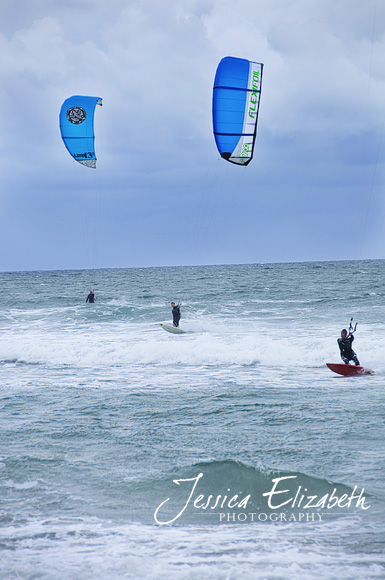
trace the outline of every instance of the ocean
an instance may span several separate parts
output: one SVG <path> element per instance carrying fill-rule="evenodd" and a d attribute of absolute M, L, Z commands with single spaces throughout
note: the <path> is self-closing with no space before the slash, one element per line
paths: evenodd
<path fill-rule="evenodd" d="M 123 579 L 260 580 L 364 580 L 385 578 L 384 399 L 385 375 L 385 261 L 379 261 L 338 262 L 24 272 L 0 273 L 0 370 L 1 374 L 0 471 L 0 578 L 6 580 L 118 580 Z M 361 364 L 374 370 L 373 375 L 346 378 L 332 373 L 324 363 L 340 361 L 337 339 L 342 328 L 348 328 L 351 319 L 358 324 L 353 345 Z M 183 335 L 165 333 L 159 323 L 171 323 L 171 301 L 181 302 Z M 84 303 L 90 288 L 95 291 L 95 304 Z"/>

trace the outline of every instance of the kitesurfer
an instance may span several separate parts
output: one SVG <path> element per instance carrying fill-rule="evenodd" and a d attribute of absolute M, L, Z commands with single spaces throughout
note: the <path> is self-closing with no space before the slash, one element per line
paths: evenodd
<path fill-rule="evenodd" d="M 179 327 L 179 321 L 181 316 L 180 309 L 180 304 L 176 305 L 175 302 L 171 302 L 173 319 L 173 326 L 175 327 Z"/>
<path fill-rule="evenodd" d="M 356 353 L 352 349 L 352 343 L 354 339 L 353 332 L 348 333 L 346 329 L 341 330 L 341 338 L 338 338 L 337 340 L 340 350 L 341 358 L 345 364 L 349 364 L 352 359 L 356 366 L 359 366 L 359 362 Z"/>
<path fill-rule="evenodd" d="M 92 290 L 91 289 L 87 297 L 86 302 L 87 304 L 87 302 L 92 303 L 94 303 L 95 296 L 94 295 L 94 291 Z"/>

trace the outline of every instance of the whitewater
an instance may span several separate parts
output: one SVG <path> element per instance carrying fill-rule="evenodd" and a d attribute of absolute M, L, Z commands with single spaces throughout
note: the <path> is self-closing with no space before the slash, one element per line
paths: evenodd
<path fill-rule="evenodd" d="M 385 261 L 336 262 L 23 272 L 0 273 L 2 292 L 0 298 L 0 578 L 57 580 L 184 579 L 235 580 L 247 578 L 266 580 L 385 578 L 384 501 Z M 351 317 L 358 324 L 353 345 L 361 364 L 376 371 L 373 375 L 347 378 L 331 373 L 325 362 L 340 362 L 337 340 L 342 328 L 348 328 Z M 183 335 L 173 335 L 162 330 L 160 323 L 171 324 L 171 301 L 181 302 Z M 85 304 L 90 288 L 95 292 L 95 304 Z"/>

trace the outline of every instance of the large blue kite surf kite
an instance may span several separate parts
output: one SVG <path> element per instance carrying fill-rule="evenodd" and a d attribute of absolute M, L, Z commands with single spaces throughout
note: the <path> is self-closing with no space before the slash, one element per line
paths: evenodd
<path fill-rule="evenodd" d="M 249 61 L 241 58 L 225 57 L 219 63 L 214 81 L 213 98 L 213 129 L 218 150 L 222 157 L 228 161 L 240 165 L 246 165 L 252 160 L 256 134 L 260 99 L 262 80 L 263 64 Z"/>

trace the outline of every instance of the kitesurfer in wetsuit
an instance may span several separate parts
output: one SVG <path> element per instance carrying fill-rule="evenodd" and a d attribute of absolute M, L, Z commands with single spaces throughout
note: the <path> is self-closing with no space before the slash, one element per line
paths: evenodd
<path fill-rule="evenodd" d="M 94 303 L 94 291 L 92 290 L 91 289 L 87 297 L 86 302 L 87 304 L 87 302 L 92 303 Z"/>
<path fill-rule="evenodd" d="M 175 327 L 179 327 L 179 321 L 181 316 L 180 309 L 180 304 L 179 304 L 176 306 L 174 302 L 171 302 L 173 319 L 173 326 Z"/>
<path fill-rule="evenodd" d="M 348 333 L 346 329 L 341 330 L 341 338 L 337 339 L 338 344 L 340 350 L 341 358 L 345 364 L 349 364 L 352 359 L 356 366 L 359 366 L 359 362 L 356 353 L 352 349 L 352 343 L 354 339 L 353 333 L 351 332 Z"/>

